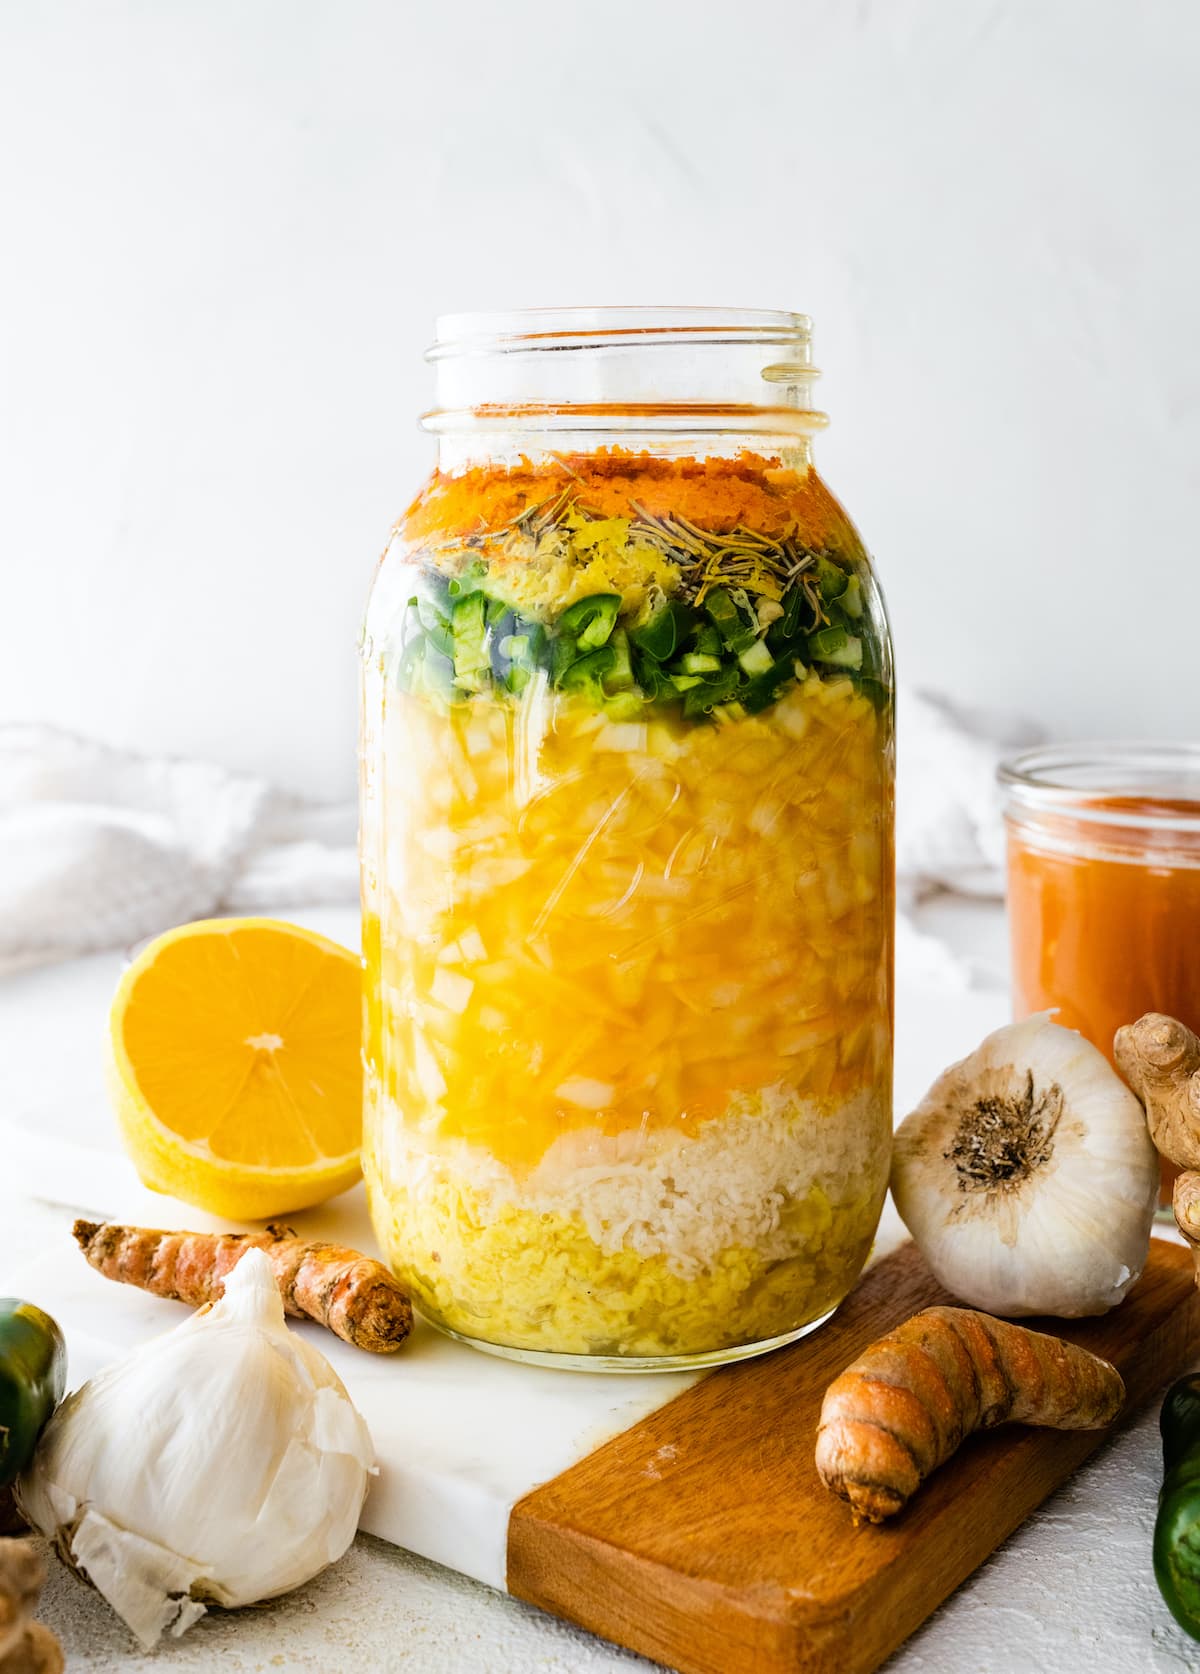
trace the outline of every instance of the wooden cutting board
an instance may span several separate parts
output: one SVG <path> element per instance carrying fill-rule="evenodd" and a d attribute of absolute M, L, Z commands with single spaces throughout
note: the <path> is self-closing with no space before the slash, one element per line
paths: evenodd
<path fill-rule="evenodd" d="M 1105 1439 L 1107 1432 L 1058 1432 L 1013 1426 L 973 1438 L 925 1484 L 907 1510 L 883 1526 L 854 1529 L 848 1508 L 820 1485 L 812 1459 L 819 1409 L 825 1388 L 869 1342 L 925 1306 L 953 1302 L 909 1243 L 873 1267 L 833 1321 L 812 1337 L 775 1354 L 715 1372 L 516 1503 L 509 1524 L 507 1585 L 512 1594 L 688 1674 L 869 1674 Z M 1187 1366 L 1200 1346 L 1200 1303 L 1190 1250 L 1154 1239 L 1146 1272 L 1120 1309 L 1096 1321 L 1028 1323 L 1057 1332 L 1113 1361 L 1126 1381 L 1130 1413 Z M 1159 1483 L 1147 1480 L 1144 1493 L 1151 1504 Z"/>

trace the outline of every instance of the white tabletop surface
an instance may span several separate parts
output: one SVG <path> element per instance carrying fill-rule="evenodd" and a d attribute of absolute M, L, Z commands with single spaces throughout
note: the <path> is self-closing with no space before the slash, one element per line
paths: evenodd
<path fill-rule="evenodd" d="M 258 1610 L 209 1614 L 189 1635 L 150 1656 L 139 1654 L 124 1627 L 97 1595 L 55 1563 L 40 1612 L 64 1641 L 69 1667 L 124 1674 L 143 1669 L 320 1670 L 325 1674 L 387 1669 L 430 1674 L 610 1674 L 653 1666 L 452 1572 L 362 1534 L 342 1562 L 296 1594 Z M 1160 1469 L 1154 1408 L 1137 1419 L 1020 1529 L 888 1663 L 888 1674 L 1178 1674 L 1200 1674 L 1200 1647 L 1177 1630 L 1158 1598 L 1148 1557 Z M 0 983 L 0 1148 L 9 1158 L 0 1162 L 0 1295 L 36 1249 L 62 1237 L 77 1207 L 92 1207 L 78 1190 L 93 1148 L 80 1149 L 79 1099 L 84 1101 L 97 1129 L 96 1153 L 112 1149 L 98 1067 L 97 1032 L 103 1022 L 81 1003 L 93 986 L 81 965 L 11 976 Z M 966 1050 L 1005 1013 L 1002 917 L 997 909 L 939 902 L 923 910 L 920 921 L 969 957 L 974 986 L 956 987 L 949 972 L 920 975 L 912 949 L 902 961 L 898 1016 L 898 1101 L 902 1112 L 934 1070 Z M 62 1145 L 54 1183 L 35 1177 L 21 1134 Z M 940 1058 L 923 1063 L 940 1031 L 946 1036 Z"/>

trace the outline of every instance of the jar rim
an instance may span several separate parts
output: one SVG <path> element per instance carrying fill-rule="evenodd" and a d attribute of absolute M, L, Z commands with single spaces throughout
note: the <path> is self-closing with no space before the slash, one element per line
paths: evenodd
<path fill-rule="evenodd" d="M 695 306 L 629 306 L 578 306 L 445 314 L 435 320 L 435 344 L 426 351 L 426 360 L 435 361 L 462 355 L 529 353 L 658 346 L 678 343 L 707 344 L 753 343 L 778 344 L 803 352 L 806 366 L 812 331 L 811 318 L 793 311 Z"/>
<path fill-rule="evenodd" d="M 1065 816 L 1097 826 L 1171 833 L 1200 834 L 1200 741 L 1140 740 L 1101 740 L 1039 746 L 1002 762 L 996 772 L 1010 816 Z"/>

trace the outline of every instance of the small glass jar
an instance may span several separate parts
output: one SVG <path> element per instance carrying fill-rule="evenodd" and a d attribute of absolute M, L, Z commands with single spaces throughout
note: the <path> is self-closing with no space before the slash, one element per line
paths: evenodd
<path fill-rule="evenodd" d="M 758 1352 L 812 1329 L 849 1291 L 869 1251 L 887 1185 L 891 1128 L 893 849 L 892 659 L 882 600 L 857 533 L 811 466 L 809 323 L 800 315 L 620 309 L 449 318 L 438 323 L 438 408 L 423 421 L 439 438 L 439 465 L 395 530 L 374 585 L 363 637 L 361 841 L 366 969 L 364 1173 L 378 1238 L 426 1317 L 451 1334 L 513 1357 L 618 1370 L 709 1364 Z"/>
<path fill-rule="evenodd" d="M 1180 743 L 1106 742 L 1043 747 L 1002 766 L 1008 857 L 1008 895 L 1015 1016 L 1056 1008 L 1058 1022 L 1078 1030 L 1111 1059 L 1116 1029 L 1150 1011 L 1164 1012 L 1200 1029 L 1200 746 Z"/>

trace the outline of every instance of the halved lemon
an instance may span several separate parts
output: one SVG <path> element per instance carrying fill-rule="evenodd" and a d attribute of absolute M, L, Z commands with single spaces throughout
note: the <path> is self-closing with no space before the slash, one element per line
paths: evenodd
<path fill-rule="evenodd" d="M 361 961 L 356 954 L 322 936 L 283 922 L 253 918 L 198 921 L 170 931 L 149 944 L 123 974 L 111 1010 L 108 1059 L 110 1091 L 125 1145 L 144 1184 L 228 1219 L 262 1219 L 310 1206 L 350 1186 L 360 1173 L 361 1111 Z"/>

